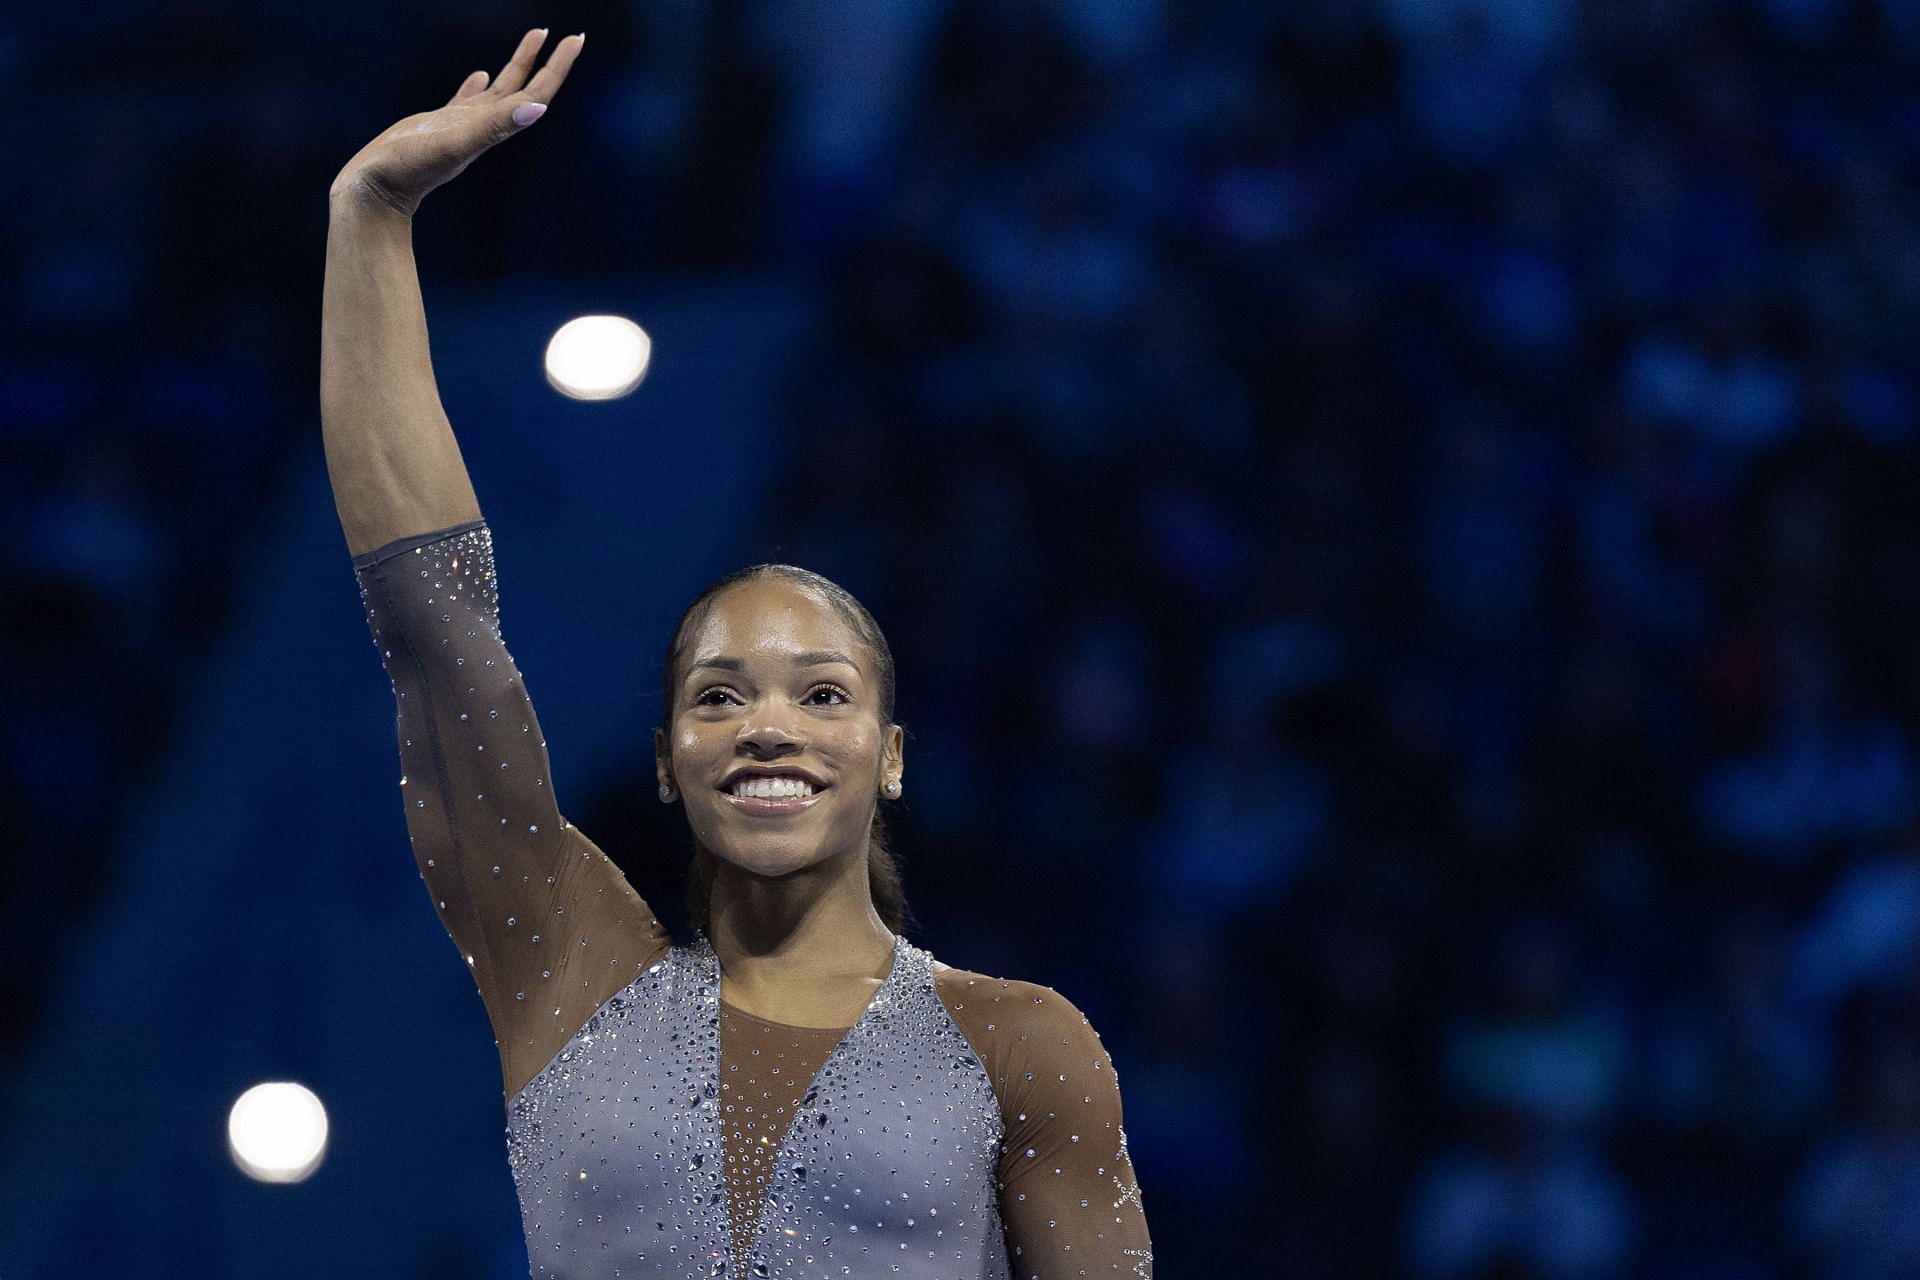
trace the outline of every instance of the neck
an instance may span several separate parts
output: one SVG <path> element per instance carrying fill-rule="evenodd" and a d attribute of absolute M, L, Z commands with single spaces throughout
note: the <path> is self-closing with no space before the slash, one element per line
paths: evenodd
<path fill-rule="evenodd" d="M 750 993 L 798 987 L 814 989 L 852 980 L 884 977 L 891 963 L 894 939 L 872 903 L 866 868 L 867 851 L 863 847 L 850 856 L 839 857 L 776 880 L 755 876 L 709 854 L 712 877 L 707 930 L 727 983 L 737 992 Z"/>

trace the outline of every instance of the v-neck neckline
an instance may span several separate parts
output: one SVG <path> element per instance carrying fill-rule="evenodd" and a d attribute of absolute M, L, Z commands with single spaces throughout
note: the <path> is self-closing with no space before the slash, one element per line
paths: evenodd
<path fill-rule="evenodd" d="M 898 989 L 906 979 L 906 966 L 902 963 L 909 944 L 902 933 L 896 933 L 888 972 L 854 1024 L 844 1029 L 803 1089 L 774 1153 L 771 1168 L 777 1172 L 788 1158 L 795 1134 L 799 1132 L 803 1114 L 817 1091 L 820 1080 L 847 1049 L 849 1043 L 877 1010 L 898 1003 Z M 708 1084 L 708 1096 L 717 1098 L 721 1066 L 719 1049 L 720 987 L 721 972 L 717 954 L 704 930 L 696 928 L 694 950 L 701 966 L 701 976 L 711 1010 L 712 1061 Z M 747 1235 L 750 1251 L 758 1243 L 772 1202 L 763 1192 Z M 725 1175 L 723 1159 L 721 1182 L 730 1251 L 735 1204 L 731 1182 Z M 710 1113 L 720 1147 L 724 1151 L 725 1127 L 716 1110 Z"/>

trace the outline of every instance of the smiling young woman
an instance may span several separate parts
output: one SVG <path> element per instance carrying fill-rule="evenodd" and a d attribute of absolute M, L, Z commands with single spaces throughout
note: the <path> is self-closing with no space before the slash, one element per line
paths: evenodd
<path fill-rule="evenodd" d="M 354 156 L 332 185 L 322 333 L 322 419 L 327 466 L 370 628 L 395 695 L 404 814 L 423 882 L 485 1002 L 502 1062 L 508 1149 L 534 1276 L 1025 1277 L 1151 1276 L 1151 1249 L 1112 1064 L 1084 1015 L 1051 987 L 948 967 L 906 939 L 900 874 L 886 843 L 883 806 L 904 792 L 903 733 L 893 719 L 894 659 L 874 618 L 842 587 L 794 565 L 756 565 L 715 583 L 687 608 L 668 645 L 655 750 L 660 799 L 684 805 L 695 848 L 688 898 L 695 936 L 678 944 L 601 849 L 560 814 L 531 698 L 501 638 L 493 544 L 434 384 L 410 236 L 418 201 L 489 147 L 529 125 L 563 82 L 584 40 L 568 36 L 533 75 L 546 31 L 529 32 L 497 78 L 474 72 L 442 109 L 401 120 Z"/>

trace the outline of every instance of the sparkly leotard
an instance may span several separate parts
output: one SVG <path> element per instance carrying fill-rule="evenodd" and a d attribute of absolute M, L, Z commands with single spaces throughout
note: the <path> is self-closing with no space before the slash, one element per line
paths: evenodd
<path fill-rule="evenodd" d="M 603 851 L 559 814 L 539 725 L 520 674 L 501 639 L 491 533 L 482 519 L 394 541 L 352 559 L 371 630 L 394 690 L 406 821 L 423 882 L 484 999 L 501 1057 L 507 1117 L 506 1140 L 534 1277 L 1000 1278 L 1151 1277 L 1151 1246 L 1124 1130 L 1116 1072 L 1086 1017 L 1052 988 L 939 966 L 926 951 L 897 936 L 888 974 L 852 1028 L 797 1028 L 755 1017 L 720 1000 L 718 959 L 704 933 L 679 946 Z"/>

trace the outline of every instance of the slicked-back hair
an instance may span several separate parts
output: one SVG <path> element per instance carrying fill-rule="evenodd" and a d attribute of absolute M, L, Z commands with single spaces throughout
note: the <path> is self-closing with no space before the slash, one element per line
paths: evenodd
<path fill-rule="evenodd" d="M 818 594 L 852 628 L 872 654 L 879 695 L 876 709 L 883 729 L 892 724 L 896 686 L 894 659 L 883 633 L 869 611 L 845 588 L 816 572 L 788 564 L 764 563 L 742 568 L 707 586 L 686 609 L 673 632 L 662 668 L 662 716 L 670 743 L 677 706 L 680 663 L 692 635 L 704 621 L 714 599 L 731 587 L 759 578 L 776 577 Z M 884 805 L 876 803 L 868 840 L 867 859 L 870 893 L 877 912 L 890 931 L 899 934 L 908 915 L 901 869 L 888 843 Z M 711 858 L 696 845 L 687 880 L 685 906 L 692 924 L 707 928 L 713 871 Z"/>

